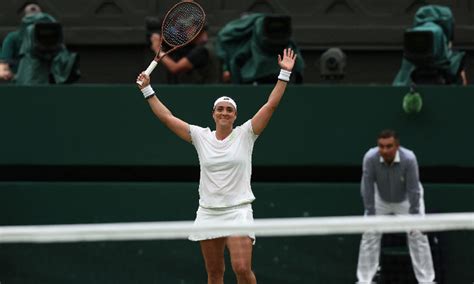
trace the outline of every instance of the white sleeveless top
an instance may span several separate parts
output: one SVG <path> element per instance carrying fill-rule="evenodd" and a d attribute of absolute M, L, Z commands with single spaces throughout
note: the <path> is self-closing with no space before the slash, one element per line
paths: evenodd
<path fill-rule="evenodd" d="M 230 135 L 223 140 L 218 140 L 215 135 L 215 131 L 190 124 L 190 131 L 192 142 L 195 147 L 198 154 L 200 166 L 199 199 L 200 206 L 206 208 L 220 208 L 229 207 L 252 202 L 255 198 L 250 186 L 252 167 L 252 154 L 254 143 L 258 136 L 254 134 L 250 119 L 242 125 L 235 128 Z"/>

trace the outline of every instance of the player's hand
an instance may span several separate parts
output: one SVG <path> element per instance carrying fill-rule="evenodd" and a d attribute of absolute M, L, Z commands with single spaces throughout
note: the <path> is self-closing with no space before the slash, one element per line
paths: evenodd
<path fill-rule="evenodd" d="M 143 72 L 137 76 L 137 82 L 141 82 L 141 84 L 137 84 L 140 90 L 146 87 L 150 84 L 150 77 Z"/>
<path fill-rule="evenodd" d="M 278 63 L 281 68 L 288 71 L 292 71 L 293 68 L 295 63 L 295 60 L 297 56 L 295 52 L 290 48 L 288 48 L 283 50 L 283 57 L 280 56 L 282 55 L 278 55 Z"/>

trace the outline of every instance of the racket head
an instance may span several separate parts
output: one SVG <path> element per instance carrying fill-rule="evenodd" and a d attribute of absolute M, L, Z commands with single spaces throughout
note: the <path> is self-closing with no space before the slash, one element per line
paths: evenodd
<path fill-rule="evenodd" d="M 162 39 L 167 45 L 173 48 L 177 48 L 186 45 L 197 37 L 205 25 L 206 15 L 203 8 L 196 2 L 192 1 L 183 1 L 176 4 L 168 11 L 163 20 L 161 31 Z"/>

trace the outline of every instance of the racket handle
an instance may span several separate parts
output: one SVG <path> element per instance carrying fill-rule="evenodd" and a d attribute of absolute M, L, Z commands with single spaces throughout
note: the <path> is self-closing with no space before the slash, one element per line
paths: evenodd
<path fill-rule="evenodd" d="M 158 63 L 157 61 L 153 60 L 145 71 L 146 72 L 143 72 L 149 76 L 156 67 Z"/>
<path fill-rule="evenodd" d="M 156 67 L 158 63 L 157 61 L 153 60 L 148 67 L 144 72 L 145 74 L 149 76 L 153 71 Z M 141 81 L 139 81 L 135 82 L 141 86 L 143 82 Z"/>

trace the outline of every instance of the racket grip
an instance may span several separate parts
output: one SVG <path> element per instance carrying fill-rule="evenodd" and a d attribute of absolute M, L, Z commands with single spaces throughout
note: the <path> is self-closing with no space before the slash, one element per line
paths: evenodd
<path fill-rule="evenodd" d="M 158 63 L 157 61 L 153 60 L 148 67 L 144 72 L 145 74 L 149 76 L 153 71 L 156 67 Z M 143 82 L 141 81 L 139 81 L 135 82 L 141 86 Z"/>
<path fill-rule="evenodd" d="M 143 72 L 149 76 L 156 67 L 158 63 L 159 62 L 157 62 L 154 60 L 153 60 L 148 67 L 148 68 Z"/>

